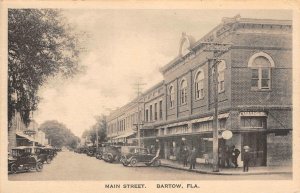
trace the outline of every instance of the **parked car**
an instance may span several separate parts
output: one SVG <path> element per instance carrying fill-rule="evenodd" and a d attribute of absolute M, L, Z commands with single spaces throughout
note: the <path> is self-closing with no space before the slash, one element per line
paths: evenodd
<path fill-rule="evenodd" d="M 54 156 L 51 150 L 51 149 L 43 147 L 32 147 L 34 148 L 34 152 L 39 160 L 43 163 L 45 162 L 49 164 L 50 164 Z"/>
<path fill-rule="evenodd" d="M 43 163 L 42 162 L 37 156 L 34 151 L 34 148 L 29 146 L 22 146 L 14 148 L 13 148 L 11 152 L 11 156 L 8 159 L 8 171 L 12 173 L 16 173 L 19 171 L 26 171 L 35 170 L 39 172 L 42 171 L 43 167 Z"/>
<path fill-rule="evenodd" d="M 135 166 L 139 163 L 143 163 L 147 166 L 152 166 L 150 165 L 156 166 L 160 166 L 161 162 L 159 158 L 159 149 L 156 154 L 150 154 L 148 151 L 148 149 L 134 146 L 123 146 L 121 150 L 122 153 L 121 160 L 120 160 L 124 166 L 128 166 L 130 164 L 131 166 Z"/>
<path fill-rule="evenodd" d="M 98 148 L 95 153 L 95 157 L 100 160 L 101 160 L 103 155 L 103 151 L 105 147 L 104 146 L 102 147 L 98 147 Z"/>
<path fill-rule="evenodd" d="M 121 147 L 119 146 L 107 146 L 103 148 L 103 152 L 102 159 L 107 162 L 110 162 L 111 163 L 115 161 L 119 161 L 121 157 Z"/>
<path fill-rule="evenodd" d="M 89 146 L 87 149 L 86 153 L 87 155 L 92 157 L 95 156 L 96 151 L 96 147 L 94 146 Z"/>

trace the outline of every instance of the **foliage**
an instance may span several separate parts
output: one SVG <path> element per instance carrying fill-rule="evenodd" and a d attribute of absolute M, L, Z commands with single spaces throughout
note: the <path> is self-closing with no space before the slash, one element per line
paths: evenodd
<path fill-rule="evenodd" d="M 89 129 L 84 131 L 82 135 L 82 138 L 88 138 L 95 146 L 97 139 L 96 141 L 97 136 L 96 135 L 96 131 L 98 131 L 98 143 L 101 143 L 106 141 L 106 134 L 107 126 L 106 117 L 103 115 L 96 117 L 96 123 Z"/>
<path fill-rule="evenodd" d="M 20 112 L 22 119 L 27 126 L 30 121 L 30 113 L 36 109 L 40 99 L 37 95 L 39 87 L 43 85 L 48 77 L 57 75 L 59 74 L 67 78 L 81 71 L 81 68 L 78 63 L 79 47 L 78 36 L 74 32 L 70 25 L 66 23 L 67 20 L 63 17 L 60 10 L 54 9 L 9 9 L 8 14 L 8 120 L 10 124 L 15 112 Z"/>
<path fill-rule="evenodd" d="M 63 124 L 55 120 L 50 120 L 52 121 L 47 121 L 40 125 L 40 129 L 44 132 L 46 136 L 53 146 L 60 147 L 64 146 L 69 147 L 73 149 L 75 149 L 80 141 L 80 139 L 72 133 L 70 129 L 69 129 Z"/>

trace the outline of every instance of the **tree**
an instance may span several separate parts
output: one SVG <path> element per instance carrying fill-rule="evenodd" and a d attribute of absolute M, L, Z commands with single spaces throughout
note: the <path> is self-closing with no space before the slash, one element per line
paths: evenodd
<path fill-rule="evenodd" d="M 74 32 L 70 25 L 66 23 L 67 20 L 63 17 L 60 10 L 54 9 L 9 9 L 8 14 L 8 120 L 10 124 L 15 112 L 20 112 L 22 119 L 27 126 L 30 121 L 30 113 L 36 109 L 40 99 L 37 95 L 38 90 L 49 77 L 60 74 L 67 78 L 81 71 L 82 69 L 78 62 L 79 58 L 79 44 L 78 37 Z"/>
<path fill-rule="evenodd" d="M 82 135 L 82 138 L 88 137 L 93 144 L 95 145 L 96 143 L 96 132 L 98 132 L 98 143 L 101 143 L 106 141 L 107 133 L 106 135 L 107 126 L 106 117 L 103 115 L 99 116 L 95 116 L 96 122 L 90 129 L 84 131 Z"/>
<path fill-rule="evenodd" d="M 40 125 L 40 130 L 44 131 L 47 139 L 48 138 L 51 142 L 51 145 L 58 147 L 66 146 L 72 148 L 72 149 L 76 148 L 78 144 L 80 141 L 81 140 L 70 131 L 64 124 L 59 122 L 55 120 L 50 120 L 52 121 L 47 121 Z"/>

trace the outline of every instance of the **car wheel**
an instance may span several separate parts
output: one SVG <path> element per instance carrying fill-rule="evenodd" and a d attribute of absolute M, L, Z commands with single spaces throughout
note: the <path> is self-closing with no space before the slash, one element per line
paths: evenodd
<path fill-rule="evenodd" d="M 159 159 L 156 159 L 155 161 L 154 159 L 153 166 L 157 167 L 160 166 L 161 162 Z"/>
<path fill-rule="evenodd" d="M 36 171 L 38 172 L 42 171 L 43 167 L 43 164 L 41 162 L 37 162 L 36 165 Z"/>
<path fill-rule="evenodd" d="M 136 158 L 132 158 L 130 162 L 130 165 L 134 167 L 135 165 L 136 167 L 137 162 L 138 162 Z"/>
<path fill-rule="evenodd" d="M 17 173 L 17 168 L 16 164 L 12 164 L 10 169 L 13 174 Z"/>
<path fill-rule="evenodd" d="M 151 166 L 151 163 L 145 163 L 146 166 Z"/>
<path fill-rule="evenodd" d="M 112 163 L 114 160 L 112 155 L 108 155 L 108 162 Z"/>
<path fill-rule="evenodd" d="M 51 159 L 48 157 L 46 161 L 47 164 L 50 164 L 51 163 Z"/>

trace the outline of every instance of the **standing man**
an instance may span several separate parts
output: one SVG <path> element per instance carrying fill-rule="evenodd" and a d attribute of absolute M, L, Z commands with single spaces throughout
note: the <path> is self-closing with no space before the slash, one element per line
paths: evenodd
<path fill-rule="evenodd" d="M 232 149 L 232 162 L 234 165 L 236 169 L 238 166 L 237 160 L 240 154 L 240 150 L 236 148 L 235 147 L 233 144 Z"/>
<path fill-rule="evenodd" d="M 244 146 L 244 150 L 243 163 L 243 170 L 244 172 L 248 172 L 249 168 L 249 164 L 250 158 L 251 160 L 249 149 L 251 148 L 248 146 Z"/>
<path fill-rule="evenodd" d="M 191 152 L 190 159 L 191 164 L 190 162 L 190 168 L 188 169 L 195 169 L 196 159 L 197 154 L 196 149 L 194 146 Z"/>
<path fill-rule="evenodd" d="M 189 152 L 186 146 L 185 146 L 182 152 L 183 164 L 184 168 L 185 167 L 189 166 L 187 165 L 188 161 Z"/>

